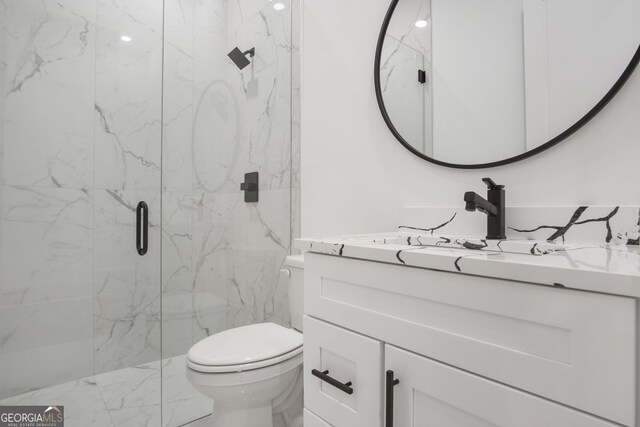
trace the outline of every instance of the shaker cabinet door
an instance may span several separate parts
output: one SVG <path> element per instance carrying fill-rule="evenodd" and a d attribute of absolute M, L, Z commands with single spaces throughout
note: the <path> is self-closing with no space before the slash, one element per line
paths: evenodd
<path fill-rule="evenodd" d="M 382 415 L 382 368 L 383 344 L 379 341 L 364 336 L 316 319 L 304 316 L 304 399 L 306 408 L 334 427 L 380 427 Z"/>
<path fill-rule="evenodd" d="M 385 370 L 393 372 L 393 378 L 399 382 L 385 393 L 386 405 L 393 412 L 392 422 L 388 421 L 386 427 L 538 427 L 602 427 L 615 425 L 603 420 L 532 395 L 457 369 L 389 345 L 385 345 Z"/>

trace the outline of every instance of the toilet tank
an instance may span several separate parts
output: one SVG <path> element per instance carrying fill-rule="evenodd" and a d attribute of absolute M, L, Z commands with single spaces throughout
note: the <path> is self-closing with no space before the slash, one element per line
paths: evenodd
<path fill-rule="evenodd" d="M 289 255 L 285 261 L 286 267 L 290 272 L 290 276 L 288 282 L 288 293 L 290 313 L 291 322 L 291 326 L 302 333 L 302 327 L 304 284 L 303 255 Z"/>

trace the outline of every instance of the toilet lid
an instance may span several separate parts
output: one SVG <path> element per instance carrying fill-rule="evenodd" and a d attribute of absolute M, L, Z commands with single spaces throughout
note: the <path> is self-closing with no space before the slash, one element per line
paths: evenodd
<path fill-rule="evenodd" d="M 198 365 L 211 366 L 237 365 L 257 362 L 277 357 L 290 352 L 302 346 L 303 342 L 302 335 L 297 331 L 283 327 L 273 323 L 262 323 L 230 329 L 208 337 L 195 344 L 189 351 L 187 356 L 190 361 Z"/>

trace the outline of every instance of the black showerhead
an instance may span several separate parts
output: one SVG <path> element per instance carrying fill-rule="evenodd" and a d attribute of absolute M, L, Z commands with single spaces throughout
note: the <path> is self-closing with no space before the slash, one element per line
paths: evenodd
<path fill-rule="evenodd" d="M 236 46 L 228 55 L 229 57 L 240 70 L 241 70 L 250 64 L 250 62 L 246 55 L 253 57 L 255 54 L 255 48 L 252 48 L 244 52 L 243 52 Z"/>

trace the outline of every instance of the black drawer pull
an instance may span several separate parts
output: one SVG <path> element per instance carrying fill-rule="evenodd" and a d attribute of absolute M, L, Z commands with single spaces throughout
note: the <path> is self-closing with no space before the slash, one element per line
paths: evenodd
<path fill-rule="evenodd" d="M 394 378 L 394 372 L 391 370 L 386 370 L 386 399 L 385 422 L 385 427 L 393 427 L 393 419 L 394 397 L 394 386 L 399 384 L 399 380 Z"/>
<path fill-rule="evenodd" d="M 343 383 L 329 376 L 329 370 L 322 371 L 322 372 L 316 369 L 312 369 L 312 375 L 317 377 L 333 386 L 350 395 L 355 391 L 351 388 L 352 382 Z"/>

